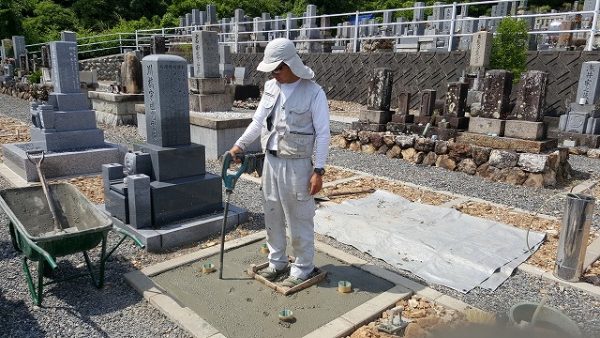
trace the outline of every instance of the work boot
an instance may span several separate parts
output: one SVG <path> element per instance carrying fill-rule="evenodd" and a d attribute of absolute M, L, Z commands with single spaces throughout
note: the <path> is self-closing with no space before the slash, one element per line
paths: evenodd
<path fill-rule="evenodd" d="M 273 281 L 279 276 L 283 274 L 287 271 L 287 267 L 283 269 L 279 270 L 278 270 L 273 267 L 270 266 L 260 271 L 259 270 L 258 274 L 269 281 Z"/>
<path fill-rule="evenodd" d="M 291 288 L 300 284 L 306 281 L 307 280 L 298 277 L 292 276 L 290 276 L 284 280 L 281 284 L 282 286 Z"/>

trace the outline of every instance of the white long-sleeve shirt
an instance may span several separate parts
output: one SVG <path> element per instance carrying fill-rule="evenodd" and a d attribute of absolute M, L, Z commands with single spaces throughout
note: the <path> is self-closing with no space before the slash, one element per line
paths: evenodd
<path fill-rule="evenodd" d="M 315 131 L 315 168 L 323 168 L 325 167 L 330 139 L 329 114 L 328 103 L 324 92 L 321 88 L 314 101 L 310 103 L 310 109 L 312 113 L 313 124 Z M 241 148 L 244 149 L 261 135 L 263 125 L 262 124 L 266 119 L 267 110 L 262 107 L 262 99 L 253 117 L 252 121 L 245 131 L 243 135 L 234 143 Z M 275 117 L 276 113 L 281 111 L 281 106 L 285 104 L 286 98 L 290 96 L 301 80 L 291 83 L 276 83 L 280 88 L 280 98 L 277 102 L 276 111 L 272 112 Z M 276 133 L 268 140 L 267 147 L 268 150 L 277 150 L 277 137 L 281 137 Z"/>

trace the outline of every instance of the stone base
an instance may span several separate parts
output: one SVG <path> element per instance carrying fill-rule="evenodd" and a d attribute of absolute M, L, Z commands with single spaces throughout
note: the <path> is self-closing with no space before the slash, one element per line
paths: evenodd
<path fill-rule="evenodd" d="M 421 124 L 425 126 L 428 123 L 432 122 L 432 116 L 416 116 L 415 119 L 415 124 Z M 435 123 L 435 119 L 434 118 L 433 123 Z"/>
<path fill-rule="evenodd" d="M 393 112 L 389 111 L 371 110 L 361 110 L 359 113 L 359 120 L 364 121 L 368 121 L 372 123 L 379 124 L 385 124 L 391 121 L 391 119 Z"/>
<path fill-rule="evenodd" d="M 530 140 L 543 140 L 545 137 L 545 126 L 543 122 L 534 122 L 519 120 L 506 120 L 504 134 L 505 137 L 509 137 L 514 138 Z"/>
<path fill-rule="evenodd" d="M 143 94 L 117 94 L 104 92 L 90 91 L 88 93 L 88 97 L 91 101 L 92 107 L 96 112 L 96 121 L 110 125 L 136 125 L 137 120 L 136 116 L 135 107 L 136 104 L 142 104 L 144 100 Z"/>
<path fill-rule="evenodd" d="M 132 233 L 145 245 L 147 250 L 151 252 L 158 252 L 177 247 L 194 243 L 209 237 L 220 233 L 224 217 L 222 213 L 216 213 L 174 223 L 154 229 L 136 229 L 124 223 L 113 217 L 114 225 Z M 226 228 L 230 229 L 240 224 L 247 222 L 249 218 L 248 211 L 230 204 L 227 220 Z"/>
<path fill-rule="evenodd" d="M 506 121 L 498 119 L 477 117 L 472 117 L 469 119 L 468 132 L 478 134 L 491 135 L 496 136 L 500 136 L 504 135 Z"/>
<path fill-rule="evenodd" d="M 252 113 L 220 112 L 222 113 L 190 113 L 191 127 L 191 141 L 194 143 L 205 145 L 205 155 L 207 160 L 212 160 L 217 159 L 232 147 L 234 143 L 244 132 L 246 128 L 252 121 Z M 260 142 L 257 140 L 246 147 L 246 152 L 257 152 L 261 151 Z"/>
<path fill-rule="evenodd" d="M 221 94 L 225 92 L 225 78 L 201 78 L 193 77 L 188 79 L 189 89 L 191 93 L 196 94 Z"/>
<path fill-rule="evenodd" d="M 470 119 L 467 117 L 462 117 L 446 116 L 442 116 L 442 118 L 446 120 L 449 124 L 451 128 L 456 129 L 464 130 L 468 128 Z"/>
<path fill-rule="evenodd" d="M 386 131 L 387 131 L 398 134 L 400 133 L 404 133 L 406 130 L 407 123 L 391 122 L 390 122 L 386 124 Z"/>
<path fill-rule="evenodd" d="M 416 134 L 420 136 L 430 137 L 436 135 L 439 140 L 444 140 L 444 141 L 455 138 L 459 132 L 455 129 L 448 128 L 430 127 L 425 135 L 422 134 L 425 130 L 426 126 L 422 125 L 413 124 L 407 126 L 407 133 Z"/>
<path fill-rule="evenodd" d="M 190 94 L 190 98 L 189 102 L 191 111 L 200 112 L 209 112 L 230 111 L 232 107 L 233 101 L 231 95 L 224 93 L 219 94 Z"/>
<path fill-rule="evenodd" d="M 576 144 L 580 146 L 586 146 L 592 148 L 596 148 L 600 147 L 600 135 L 593 135 L 574 133 L 566 132 L 555 130 L 548 130 L 547 134 L 549 138 L 558 139 L 558 143 L 562 145 L 565 140 L 572 140 L 576 141 Z"/>
<path fill-rule="evenodd" d="M 409 123 L 413 123 L 415 115 L 394 113 L 392 116 L 392 121 L 390 122 L 397 123 L 403 123 L 401 124 Z"/>
<path fill-rule="evenodd" d="M 364 121 L 354 121 L 356 122 L 352 122 L 352 126 L 351 129 L 359 131 L 370 131 L 381 132 L 386 131 L 386 124 L 379 124 L 371 123 Z"/>
<path fill-rule="evenodd" d="M 535 141 L 504 137 L 497 137 L 467 132 L 463 132 L 456 139 L 457 142 L 468 143 L 479 146 L 497 149 L 501 149 L 514 150 L 519 152 L 542 153 L 555 149 L 558 145 L 558 139 L 551 139 L 540 141 Z"/>
<path fill-rule="evenodd" d="M 101 173 L 103 163 L 123 163 L 124 155 L 127 151 L 126 147 L 105 142 L 104 147 L 84 150 L 80 151 L 56 152 L 46 153 L 43 165 L 43 171 L 46 178 L 55 178 L 69 176 L 96 174 Z M 3 145 L 4 164 L 10 169 L 25 180 L 29 182 L 39 181 L 35 164 L 31 163 L 27 158 L 26 151 L 29 152 L 41 151 L 43 149 L 39 143 L 16 143 Z M 39 159 L 39 154 L 32 157 Z"/>
<path fill-rule="evenodd" d="M 31 143 L 38 145 L 42 149 L 47 151 L 58 152 L 91 148 L 100 148 L 104 147 L 104 137 L 103 130 L 99 128 L 56 132 L 44 129 L 40 129 L 35 127 L 30 127 Z"/>

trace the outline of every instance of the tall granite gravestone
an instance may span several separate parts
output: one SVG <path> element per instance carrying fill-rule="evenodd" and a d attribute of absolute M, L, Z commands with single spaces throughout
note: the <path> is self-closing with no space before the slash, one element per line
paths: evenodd
<path fill-rule="evenodd" d="M 15 65 L 19 70 L 22 66 L 21 65 L 20 56 L 22 55 L 26 55 L 27 51 L 25 42 L 25 38 L 22 36 L 12 36 L 12 41 L 13 53 L 15 61 Z"/>
<path fill-rule="evenodd" d="M 231 79 L 234 75 L 234 67 L 232 63 L 231 56 L 231 48 L 229 45 L 219 44 L 218 48 L 219 54 L 219 72 L 222 78 Z"/>
<path fill-rule="evenodd" d="M 468 72 L 472 74 L 477 73 L 483 71 L 489 66 L 491 51 L 492 33 L 487 31 L 481 31 L 473 34 L 471 44 L 471 48 L 469 66 Z"/>
<path fill-rule="evenodd" d="M 596 135 L 600 134 L 600 62 L 596 61 L 583 62 L 581 70 L 576 97 L 576 102 L 572 102 L 568 113 L 560 117 L 559 124 L 559 129 L 565 132 L 577 134 L 583 134 Z M 582 143 L 595 145 L 599 142 L 581 139 Z"/>
<path fill-rule="evenodd" d="M 391 96 L 393 81 L 393 71 L 388 68 L 375 68 L 369 81 L 369 86 L 367 92 L 367 109 L 359 112 L 359 121 L 353 123 L 353 129 L 364 129 L 374 131 L 385 131 L 386 124 L 391 121 L 391 117 L 393 113 L 390 109 Z"/>
<path fill-rule="evenodd" d="M 60 36 L 61 34 L 61 41 L 64 41 L 77 42 L 77 40 L 76 33 L 71 31 L 61 31 Z"/>
<path fill-rule="evenodd" d="M 465 117 L 465 113 L 468 90 L 468 84 L 464 82 L 448 82 L 447 91 L 443 114 L 450 127 L 457 129 L 466 129 L 468 126 L 468 118 Z"/>
<path fill-rule="evenodd" d="M 512 87 L 512 81 L 513 77 L 511 72 L 503 70 L 492 70 L 487 72 L 483 82 L 483 90 L 481 108 L 476 117 L 472 115 L 469 121 L 469 127 L 467 131 L 482 134 L 490 134 L 496 136 L 500 136 L 504 135 L 506 120 L 509 113 L 509 98 Z"/>
<path fill-rule="evenodd" d="M 482 104 L 482 111 L 480 116 L 486 118 L 506 119 L 509 113 L 510 92 L 511 94 L 513 76 L 511 72 L 504 70 L 492 70 L 487 72 L 484 80 Z"/>
<path fill-rule="evenodd" d="M 54 92 L 50 94 L 47 103 L 34 102 L 31 106 L 32 120 L 34 126 L 30 128 L 31 138 L 31 143 L 10 144 L 3 147 L 5 162 L 7 166 L 28 181 L 33 181 L 38 179 L 35 165 L 27 160 L 26 152 L 48 152 L 44 164 L 46 177 L 52 177 L 96 173 L 101 170 L 101 164 L 119 161 L 119 149 L 116 145 L 105 143 L 102 130 L 96 127 L 95 112 L 88 108 L 89 103 L 85 94 L 81 92 L 80 86 L 78 56 L 76 43 L 57 41 L 50 43 L 53 75 L 52 79 Z"/>
<path fill-rule="evenodd" d="M 221 219 L 214 214 L 222 211 L 221 177 L 205 171 L 205 146 L 190 143 L 190 122 L 186 68 L 187 62 L 181 57 L 170 55 L 149 55 L 142 60 L 143 69 L 147 143 L 134 146 L 135 151 L 125 155 L 125 166 L 118 164 L 108 164 L 103 166 L 103 176 L 106 205 L 106 210 L 116 219 L 115 224 L 136 233 L 142 240 L 150 251 L 157 251 L 195 241 L 218 232 Z M 234 212 L 229 214 L 232 223 L 237 225 L 243 212 L 234 207 Z"/>
<path fill-rule="evenodd" d="M 196 112 L 211 112 L 230 111 L 233 103 L 233 96 L 227 94 L 225 80 L 221 76 L 219 70 L 220 57 L 219 53 L 218 36 L 217 32 L 209 31 L 195 31 L 192 35 L 192 41 L 194 68 L 194 77 L 189 78 L 189 86 L 190 92 L 189 105 L 189 109 Z"/>
<path fill-rule="evenodd" d="M 504 136 L 509 137 L 532 140 L 542 140 L 545 136 L 545 126 L 543 122 L 544 114 L 544 107 L 548 77 L 548 73 L 540 71 L 527 71 L 521 75 L 521 85 L 517 93 L 517 98 L 516 105 L 512 112 L 507 117 Z"/>
<path fill-rule="evenodd" d="M 121 92 L 125 94 L 138 94 L 142 92 L 142 69 L 140 61 L 137 57 L 135 52 L 129 52 L 124 55 L 124 60 L 121 65 L 120 71 L 121 79 Z"/>
<path fill-rule="evenodd" d="M 152 35 L 151 38 L 151 53 L 154 54 L 165 54 L 166 52 L 166 40 L 164 36 L 160 35 Z"/>

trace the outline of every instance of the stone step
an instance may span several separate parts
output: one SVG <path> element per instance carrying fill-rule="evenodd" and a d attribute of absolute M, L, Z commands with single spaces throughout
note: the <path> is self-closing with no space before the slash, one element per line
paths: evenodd
<path fill-rule="evenodd" d="M 462 132 L 457 138 L 457 142 L 469 143 L 474 145 L 498 149 L 513 150 L 521 152 L 538 153 L 543 153 L 557 148 L 558 144 L 558 139 L 551 139 L 539 141 L 527 140 L 512 138 L 495 136 L 491 136 L 466 132 Z"/>

